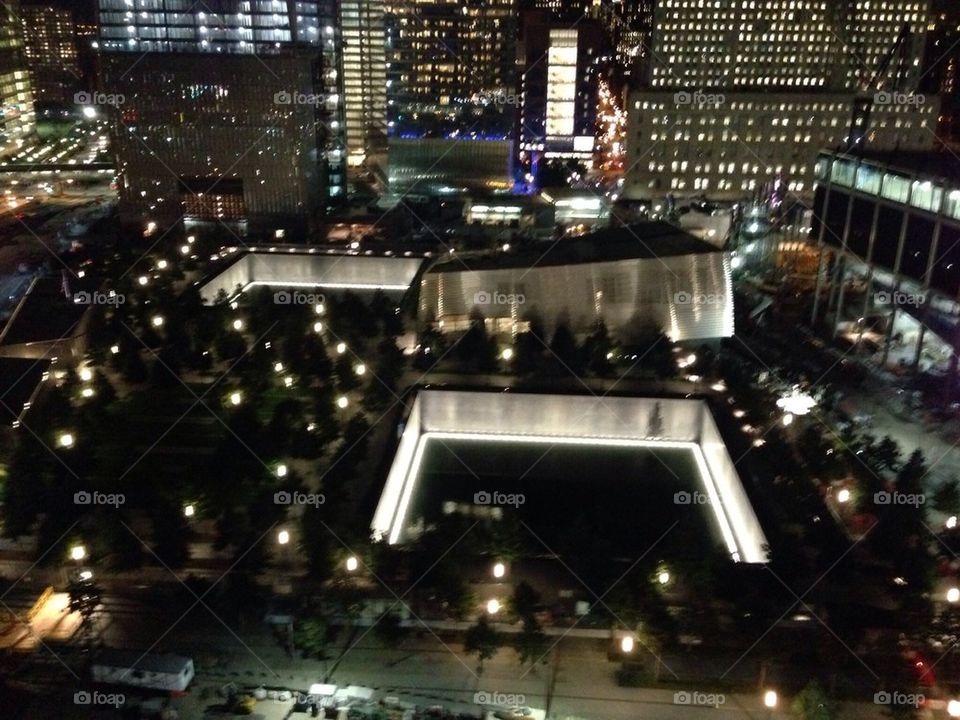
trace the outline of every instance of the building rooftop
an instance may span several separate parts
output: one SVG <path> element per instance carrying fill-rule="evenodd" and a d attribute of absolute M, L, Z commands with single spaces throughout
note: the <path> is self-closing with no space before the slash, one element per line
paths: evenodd
<path fill-rule="evenodd" d="M 863 151 L 854 153 L 845 153 L 837 151 L 823 151 L 823 154 L 846 157 L 852 159 L 861 159 L 874 164 L 886 166 L 892 170 L 911 175 L 915 174 L 931 180 L 936 179 L 944 179 L 960 183 L 960 164 L 957 160 L 956 156 L 948 152 L 918 151 L 905 151 L 901 150 L 881 151 L 868 149 Z"/>
<path fill-rule="evenodd" d="M 468 270 L 500 269 L 520 267 L 570 265 L 633 259 L 641 259 L 721 252 L 720 248 L 699 239 L 679 228 L 664 221 L 653 221 L 605 229 L 574 238 L 546 241 L 506 253 L 456 256 L 436 263 L 428 272 L 446 272 Z"/>

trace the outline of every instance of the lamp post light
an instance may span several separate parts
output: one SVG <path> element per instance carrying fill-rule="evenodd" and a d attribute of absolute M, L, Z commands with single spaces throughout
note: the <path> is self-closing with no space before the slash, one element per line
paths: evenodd
<path fill-rule="evenodd" d="M 626 635 L 621 638 L 620 646 L 621 652 L 625 654 L 630 654 L 634 652 L 635 646 L 635 640 L 633 635 Z"/>
<path fill-rule="evenodd" d="M 514 353 L 512 348 L 506 347 L 501 353 L 501 359 L 508 362 L 513 359 Z"/>
<path fill-rule="evenodd" d="M 498 579 L 502 579 L 506 573 L 506 567 L 502 562 L 498 562 L 494 564 L 492 571 L 494 578 Z"/>
<path fill-rule="evenodd" d="M 960 601 L 960 588 L 952 587 L 947 590 L 946 597 L 947 601 L 952 604 Z"/>
<path fill-rule="evenodd" d="M 237 391 L 230 393 L 229 399 L 231 404 L 235 406 L 239 406 L 242 401 L 242 394 Z"/>
<path fill-rule="evenodd" d="M 346 409 L 349 403 L 347 396 L 341 396 L 337 399 L 337 403 L 338 408 L 342 409 Z"/>
<path fill-rule="evenodd" d="M 79 544 L 71 547 L 70 552 L 70 556 L 73 561 L 80 562 L 87 556 L 87 552 L 85 546 Z"/>
<path fill-rule="evenodd" d="M 767 716 L 772 718 L 773 711 L 777 708 L 779 700 L 778 694 L 775 690 L 769 689 L 764 692 L 763 701 L 764 706 L 767 710 Z"/>
<path fill-rule="evenodd" d="M 351 556 L 346 559 L 345 565 L 347 572 L 351 573 L 356 572 L 359 566 L 359 562 L 356 556 Z"/>
<path fill-rule="evenodd" d="M 195 514 L 195 506 L 192 504 L 188 504 L 183 507 L 184 516 L 188 518 L 192 518 Z"/>
<path fill-rule="evenodd" d="M 497 614 L 501 607 L 499 600 L 495 599 L 490 599 L 486 604 L 486 610 L 488 614 L 493 615 Z"/>
<path fill-rule="evenodd" d="M 277 535 L 277 540 L 278 544 L 282 546 L 287 545 L 290 541 L 290 535 L 289 531 L 285 530 L 280 530 Z"/>
<path fill-rule="evenodd" d="M 59 447 L 66 449 L 72 448 L 75 444 L 75 440 L 74 435 L 68 432 L 65 432 L 60 434 L 57 441 Z"/>
<path fill-rule="evenodd" d="M 960 700 L 950 700 L 947 704 L 947 712 L 950 717 L 960 717 Z"/>

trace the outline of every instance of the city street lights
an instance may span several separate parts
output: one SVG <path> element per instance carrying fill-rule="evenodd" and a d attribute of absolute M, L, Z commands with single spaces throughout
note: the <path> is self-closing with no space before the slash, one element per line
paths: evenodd
<path fill-rule="evenodd" d="M 346 560 L 345 566 L 347 571 L 351 573 L 355 572 L 359 568 L 359 563 L 358 559 L 354 556 L 349 556 Z"/>
<path fill-rule="evenodd" d="M 625 635 L 621 640 L 620 645 L 621 651 L 625 654 L 630 654 L 634 651 L 635 647 L 635 638 L 631 635 Z"/>
<path fill-rule="evenodd" d="M 277 541 L 279 545 L 283 546 L 288 544 L 290 540 L 290 533 L 286 530 L 279 530 L 277 537 Z"/>
<path fill-rule="evenodd" d="M 60 448 L 68 449 L 74 446 L 75 442 L 74 436 L 70 433 L 66 432 L 60 434 L 58 438 L 58 444 Z"/>
<path fill-rule="evenodd" d="M 185 517 L 190 518 L 195 515 L 195 506 L 192 504 L 188 504 L 184 506 L 183 512 Z"/>
<path fill-rule="evenodd" d="M 242 396 L 240 392 L 236 391 L 230 394 L 229 399 L 232 405 L 237 406 L 241 404 L 242 400 Z"/>
<path fill-rule="evenodd" d="M 506 568 L 504 564 L 500 562 L 494 564 L 492 571 L 494 578 L 501 579 L 505 576 Z"/>
<path fill-rule="evenodd" d="M 337 404 L 338 408 L 342 409 L 346 409 L 349 403 L 347 396 L 340 396 L 337 400 Z"/>
<path fill-rule="evenodd" d="M 486 604 L 486 610 L 488 614 L 493 615 L 497 614 L 499 611 L 501 606 L 499 600 L 495 599 L 490 599 Z"/>
<path fill-rule="evenodd" d="M 86 557 L 87 553 L 85 546 L 77 544 L 71 547 L 70 551 L 70 555 L 71 559 L 77 562 L 82 561 Z"/>
<path fill-rule="evenodd" d="M 508 347 L 501 352 L 501 356 L 502 360 L 509 362 L 513 357 L 514 353 L 513 349 Z"/>

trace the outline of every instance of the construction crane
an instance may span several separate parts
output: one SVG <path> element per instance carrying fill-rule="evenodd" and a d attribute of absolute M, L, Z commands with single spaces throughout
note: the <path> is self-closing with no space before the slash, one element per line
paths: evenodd
<path fill-rule="evenodd" d="M 882 58 L 875 72 L 868 82 L 861 86 L 861 94 L 854 98 L 852 118 L 844 149 L 846 151 L 855 150 L 862 147 L 868 131 L 871 114 L 877 93 L 883 89 L 884 80 L 895 57 L 897 61 L 891 90 L 898 93 L 902 90 L 909 65 L 908 55 L 911 43 L 912 33 L 908 23 L 904 23 L 892 47 Z"/>

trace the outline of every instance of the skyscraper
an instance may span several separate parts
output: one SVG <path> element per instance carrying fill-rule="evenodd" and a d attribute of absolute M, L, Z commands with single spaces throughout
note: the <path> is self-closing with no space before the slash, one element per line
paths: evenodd
<path fill-rule="evenodd" d="M 342 88 L 348 170 L 353 173 L 365 169 L 382 179 L 385 173 L 387 150 L 387 116 L 384 0 L 340 0 L 339 21 L 342 45 Z"/>
<path fill-rule="evenodd" d="M 632 93 L 628 107 L 627 170 L 624 197 L 646 200 L 671 194 L 696 194 L 735 200 L 780 182 L 793 193 L 808 196 L 812 192 L 814 163 L 819 149 L 860 141 L 875 148 L 925 149 L 933 146 L 939 98 L 917 94 L 928 14 L 928 0 L 898 0 L 878 5 L 870 0 L 733 0 L 723 3 L 702 3 L 689 0 L 661 0 L 656 4 L 653 45 L 640 88 Z"/>
<path fill-rule="evenodd" d="M 23 5 L 20 11 L 24 43 L 24 52 L 30 70 L 32 83 L 37 100 L 60 102 L 70 99 L 76 90 L 82 87 L 78 54 L 76 30 L 72 12 L 67 9 L 43 5 Z"/>
<path fill-rule="evenodd" d="M 256 233 L 277 230 L 303 231 L 326 205 L 345 194 L 345 132 L 341 104 L 339 55 L 332 1 L 226 0 L 215 4 L 215 13 L 207 3 L 166 2 L 163 9 L 133 9 L 127 0 L 100 0 L 99 30 L 104 92 L 117 101 L 111 113 L 119 174 L 122 218 L 134 222 L 219 221 Z"/>
<path fill-rule="evenodd" d="M 512 129 L 516 104 L 508 101 L 515 92 L 516 24 L 515 0 L 387 0 L 390 120 L 398 135 L 417 135 L 468 134 L 476 129 L 483 135 L 506 134 Z"/>
<path fill-rule="evenodd" d="M 19 0 L 14 0 L 0 4 L 0 101 L 4 110 L 0 118 L 0 156 L 11 153 L 23 145 L 25 141 L 35 131 L 35 113 L 33 103 L 34 99 L 22 43 Z"/>

